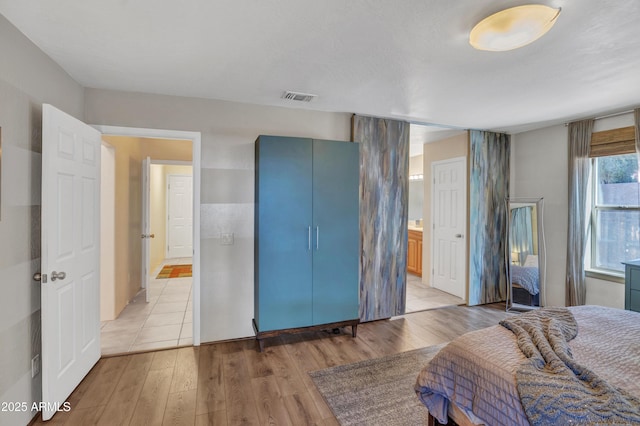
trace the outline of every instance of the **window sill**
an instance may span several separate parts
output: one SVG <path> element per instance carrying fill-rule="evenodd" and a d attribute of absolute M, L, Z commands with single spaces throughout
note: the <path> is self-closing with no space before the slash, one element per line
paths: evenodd
<path fill-rule="evenodd" d="M 608 271 L 592 270 L 586 270 L 584 274 L 588 277 L 617 283 L 624 284 L 625 278 L 623 273 L 619 274 L 613 273 Z"/>

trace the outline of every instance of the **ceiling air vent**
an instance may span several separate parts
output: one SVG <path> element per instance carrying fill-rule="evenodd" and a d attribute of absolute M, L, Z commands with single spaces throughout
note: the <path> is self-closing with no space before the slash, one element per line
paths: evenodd
<path fill-rule="evenodd" d="M 305 102 L 309 102 L 316 97 L 317 97 L 317 95 L 302 93 L 290 91 L 285 91 L 282 96 L 283 99 Z"/>

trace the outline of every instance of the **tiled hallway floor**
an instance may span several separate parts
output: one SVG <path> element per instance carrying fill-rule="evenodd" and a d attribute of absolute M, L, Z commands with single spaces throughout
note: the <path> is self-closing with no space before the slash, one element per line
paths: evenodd
<path fill-rule="evenodd" d="M 422 278 L 416 275 L 408 273 L 407 280 L 406 313 L 414 312 L 444 307 L 454 305 L 464 305 L 465 301 L 458 297 L 437 289 L 428 286 L 422 283 Z"/>
<path fill-rule="evenodd" d="M 145 290 L 140 291 L 136 296 L 123 310 L 116 320 L 103 322 L 101 326 L 101 346 L 103 355 L 109 355 L 130 352 L 188 345 L 192 345 L 192 302 L 191 298 L 192 278 L 154 279 L 162 266 L 151 275 L 149 286 L 149 303 L 145 303 Z M 191 257 L 181 259 L 169 259 L 163 264 L 187 264 L 192 262 Z"/>

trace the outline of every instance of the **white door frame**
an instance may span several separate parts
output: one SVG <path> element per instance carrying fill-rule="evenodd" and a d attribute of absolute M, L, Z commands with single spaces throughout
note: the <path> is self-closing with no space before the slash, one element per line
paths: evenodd
<path fill-rule="evenodd" d="M 435 181 L 435 170 L 436 166 L 459 161 L 463 161 L 464 165 L 463 169 L 465 174 L 463 179 L 464 185 L 464 196 L 463 194 L 464 207 L 463 205 L 465 221 L 464 232 L 468 232 L 468 219 L 467 206 L 468 202 L 467 161 L 467 156 L 460 156 L 443 160 L 435 161 L 431 162 L 431 182 L 428 183 L 431 185 L 431 200 L 429 201 L 431 205 L 430 232 L 430 248 L 431 246 L 430 261 L 432 270 L 428 272 L 431 279 L 431 285 L 433 288 L 433 281 L 435 266 L 434 262 L 435 250 L 435 240 L 434 236 L 436 203 L 434 191 Z M 468 256 L 467 249 L 469 240 L 468 235 L 465 238 L 465 247 L 463 251 L 465 256 L 464 265 L 464 286 L 461 298 L 468 301 L 468 277 L 467 270 Z"/>
<path fill-rule="evenodd" d="M 170 130 L 139 128 L 103 125 L 91 125 L 103 134 L 119 136 L 140 137 L 163 139 L 173 139 L 192 142 L 193 192 L 193 257 L 192 280 L 193 318 L 193 346 L 199 346 L 201 342 L 200 333 L 201 328 L 200 319 L 200 198 L 201 176 L 201 133 L 197 132 Z"/>

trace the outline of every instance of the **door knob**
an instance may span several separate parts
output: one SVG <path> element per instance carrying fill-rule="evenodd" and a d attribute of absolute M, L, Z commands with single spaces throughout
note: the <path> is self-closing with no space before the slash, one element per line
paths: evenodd
<path fill-rule="evenodd" d="M 39 272 L 38 272 L 33 275 L 33 279 L 34 281 L 38 281 L 38 282 L 42 281 L 42 274 Z"/>
<path fill-rule="evenodd" d="M 52 281 L 56 281 L 57 279 L 64 280 L 66 277 L 66 273 L 64 272 L 59 272 L 53 271 L 50 276 L 51 280 Z"/>
<path fill-rule="evenodd" d="M 141 238 L 143 239 L 148 238 L 155 238 L 155 234 L 151 233 L 153 234 L 141 234 Z"/>
<path fill-rule="evenodd" d="M 456 234 L 455 237 L 458 238 L 463 238 L 463 234 Z"/>

